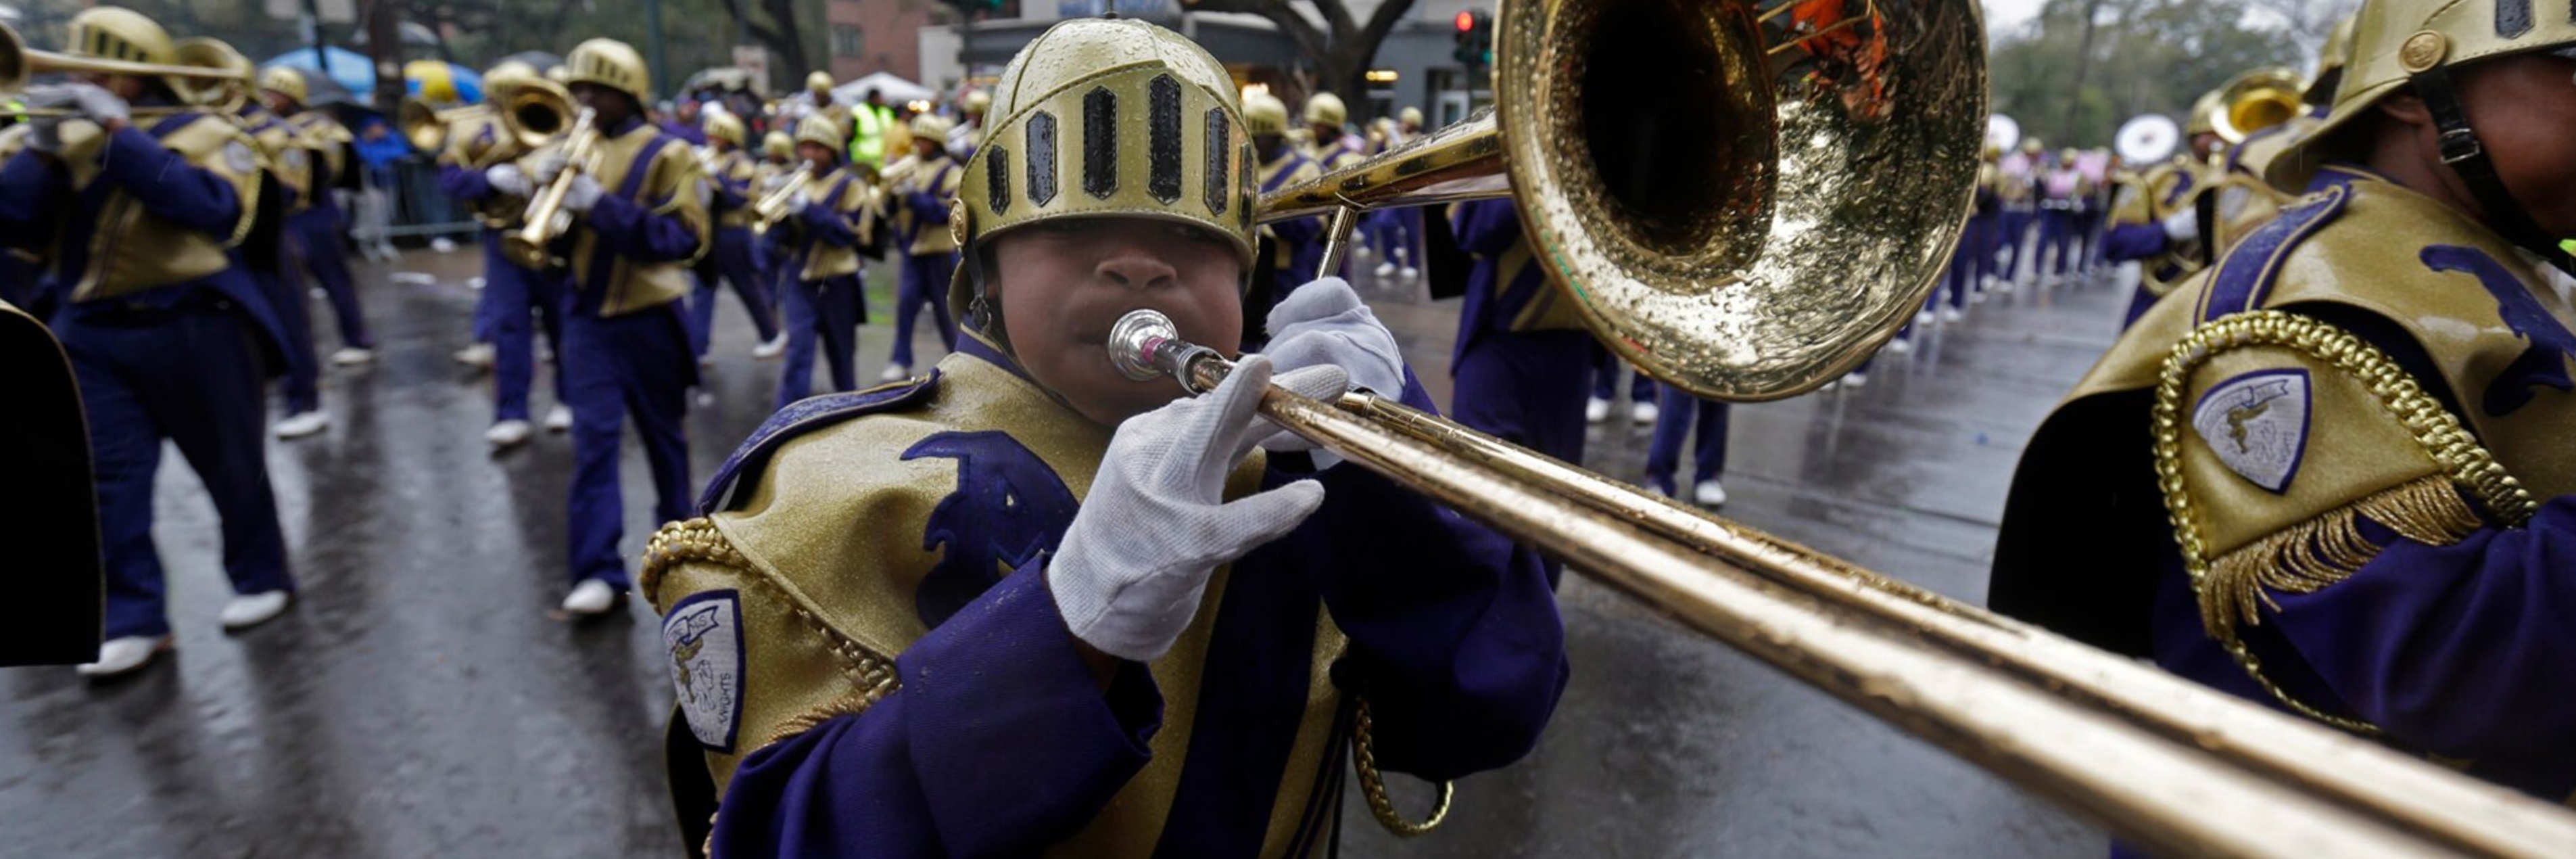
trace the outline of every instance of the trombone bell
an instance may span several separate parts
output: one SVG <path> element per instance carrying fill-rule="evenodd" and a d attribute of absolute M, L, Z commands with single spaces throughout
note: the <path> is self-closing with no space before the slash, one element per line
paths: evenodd
<path fill-rule="evenodd" d="M 1691 0 L 1508 0 L 1497 15 L 1494 110 L 1347 168 L 1263 196 L 1260 220 L 1503 196 L 1515 198 L 1532 251 L 1603 343 L 1650 375 L 1702 396 L 1739 401 L 1771 400 L 1809 391 L 1855 367 L 1908 321 L 1941 278 L 1971 202 L 1987 110 L 1982 24 L 1974 4 L 1949 0 L 1704 3 Z"/>
<path fill-rule="evenodd" d="M 2303 99 L 2304 83 L 2296 73 L 2286 68 L 2263 68 L 2246 72 L 2231 80 L 2219 90 L 2220 106 L 2212 117 L 2212 130 L 2228 145 L 2240 144 L 2257 132 L 2283 124 L 2301 115 L 2307 108 Z"/>

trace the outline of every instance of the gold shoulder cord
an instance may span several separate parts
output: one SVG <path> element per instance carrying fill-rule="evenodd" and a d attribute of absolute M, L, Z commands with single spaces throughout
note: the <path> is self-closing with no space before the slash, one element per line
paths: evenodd
<path fill-rule="evenodd" d="M 2518 527 L 2537 511 L 2537 502 L 2462 425 L 2393 360 L 2360 338 L 2321 321 L 2273 310 L 2234 313 L 2200 326 L 2173 347 L 2162 367 L 2152 419 L 2158 481 L 2205 626 L 2247 674 L 2282 703 L 2303 715 L 2363 736 L 2378 736 L 2380 729 L 2363 721 L 2327 714 L 2291 696 L 2262 673 L 2260 663 L 2236 633 L 2236 620 L 2259 624 L 2258 605 L 2274 605 L 2265 588 L 2308 594 L 2341 580 L 2368 560 L 2375 548 L 2360 537 L 2350 517 L 2363 514 L 2413 540 L 2439 546 L 2455 542 L 2480 525 L 2453 487 L 2466 488 L 2508 527 Z M 2230 553 L 2253 563 L 2232 563 L 2215 575 L 2182 474 L 2180 458 L 2183 401 L 2190 376 L 2199 366 L 2225 350 L 2260 346 L 2289 349 L 2362 380 L 2390 414 L 2395 415 L 2448 474 L 2384 491 L 2324 517 Z"/>
<path fill-rule="evenodd" d="M 1354 761 L 1362 790 L 1374 816 L 1391 834 L 1407 838 L 1419 836 L 1431 831 L 1442 823 L 1451 807 L 1454 791 L 1453 782 L 1443 781 L 1438 783 L 1438 797 L 1434 808 L 1426 818 L 1418 823 L 1406 819 L 1396 810 L 1387 794 L 1382 774 L 1377 766 L 1374 754 L 1373 723 L 1368 703 L 1363 697 L 1358 701 L 1352 746 Z"/>

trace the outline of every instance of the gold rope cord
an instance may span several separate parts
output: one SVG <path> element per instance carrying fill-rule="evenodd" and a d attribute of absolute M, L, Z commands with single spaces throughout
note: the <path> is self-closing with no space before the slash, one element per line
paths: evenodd
<path fill-rule="evenodd" d="M 1374 756 L 1373 722 L 1367 701 L 1363 697 L 1357 704 L 1355 730 L 1352 740 L 1353 757 L 1361 787 L 1374 817 L 1391 833 L 1400 837 L 1410 838 L 1429 833 L 1443 822 L 1451 807 L 1454 794 L 1454 784 L 1448 781 L 1438 782 L 1438 797 L 1434 808 L 1426 818 L 1419 822 L 1407 820 L 1394 807 L 1386 792 L 1384 780 Z"/>
<path fill-rule="evenodd" d="M 2237 635 L 2236 621 L 2259 624 L 2257 605 L 2273 604 L 2263 588 L 2308 594 L 2353 574 L 2379 550 L 2359 535 L 2354 516 L 2367 516 L 2410 540 L 2438 546 L 2452 544 L 2483 525 L 2459 494 L 2468 490 L 2507 527 L 2519 527 L 2537 510 L 2537 502 L 2448 411 L 2388 356 L 2356 336 L 2319 321 L 2274 310 L 2235 313 L 2202 325 L 2174 346 L 2161 367 L 2152 423 L 2158 482 L 2207 631 L 2258 684 L 2295 712 L 2360 735 L 2377 736 L 2379 728 L 2358 720 L 2330 715 L 2293 697 L 2263 674 L 2259 661 Z M 2209 558 L 2195 507 L 2185 485 L 2180 458 L 2183 400 L 2191 373 L 2222 351 L 2261 345 L 2299 353 L 2359 379 L 2447 473 L 2386 490 L 2228 553 L 2214 561 Z"/>

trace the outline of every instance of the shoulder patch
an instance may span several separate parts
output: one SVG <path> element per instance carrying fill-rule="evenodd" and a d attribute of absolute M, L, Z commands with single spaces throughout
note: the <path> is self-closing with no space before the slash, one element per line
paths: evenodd
<path fill-rule="evenodd" d="M 2347 186 L 2337 185 L 2300 198 L 2283 207 L 2274 219 L 2249 233 L 2226 254 L 2200 295 L 2196 319 L 2204 323 L 2235 313 L 2261 309 L 2277 277 L 2282 262 L 2301 243 L 2335 219 L 2349 202 L 2351 191 Z"/>
<path fill-rule="evenodd" d="M 698 511 L 702 516 L 728 509 L 733 501 L 754 487 L 758 475 L 778 446 L 801 435 L 857 417 L 909 407 L 934 393 L 941 373 L 934 367 L 927 375 L 864 390 L 811 397 L 784 406 L 757 428 L 715 472 L 698 502 Z"/>
<path fill-rule="evenodd" d="M 663 637 L 671 658 L 676 700 L 697 741 L 712 751 L 729 754 L 734 751 L 742 711 L 745 671 L 744 648 L 739 591 L 729 589 L 697 593 L 675 604 L 663 624 Z"/>
<path fill-rule="evenodd" d="M 260 166 L 258 155 L 250 145 L 239 139 L 225 143 L 222 153 L 226 167 L 236 174 L 245 174 L 256 172 Z"/>
<path fill-rule="evenodd" d="M 2285 491 L 2299 468 L 2310 431 L 2312 400 L 2309 372 L 2301 367 L 2245 373 L 2226 380 L 2208 390 L 2194 406 L 2190 424 L 2224 465 L 2250 482 L 2278 495 Z"/>

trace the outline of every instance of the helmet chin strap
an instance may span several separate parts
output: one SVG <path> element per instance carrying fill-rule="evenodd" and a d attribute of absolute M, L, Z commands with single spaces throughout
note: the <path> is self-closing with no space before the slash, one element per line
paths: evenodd
<path fill-rule="evenodd" d="M 2489 154 L 2474 131 L 2447 66 L 2438 65 L 2410 74 L 2410 85 L 2429 111 L 2439 134 L 2439 157 L 2459 176 L 2484 213 L 2488 224 L 2511 242 L 2542 257 L 2549 265 L 2576 274 L 2576 264 L 2554 238 L 2547 235 L 2504 185 Z"/>

